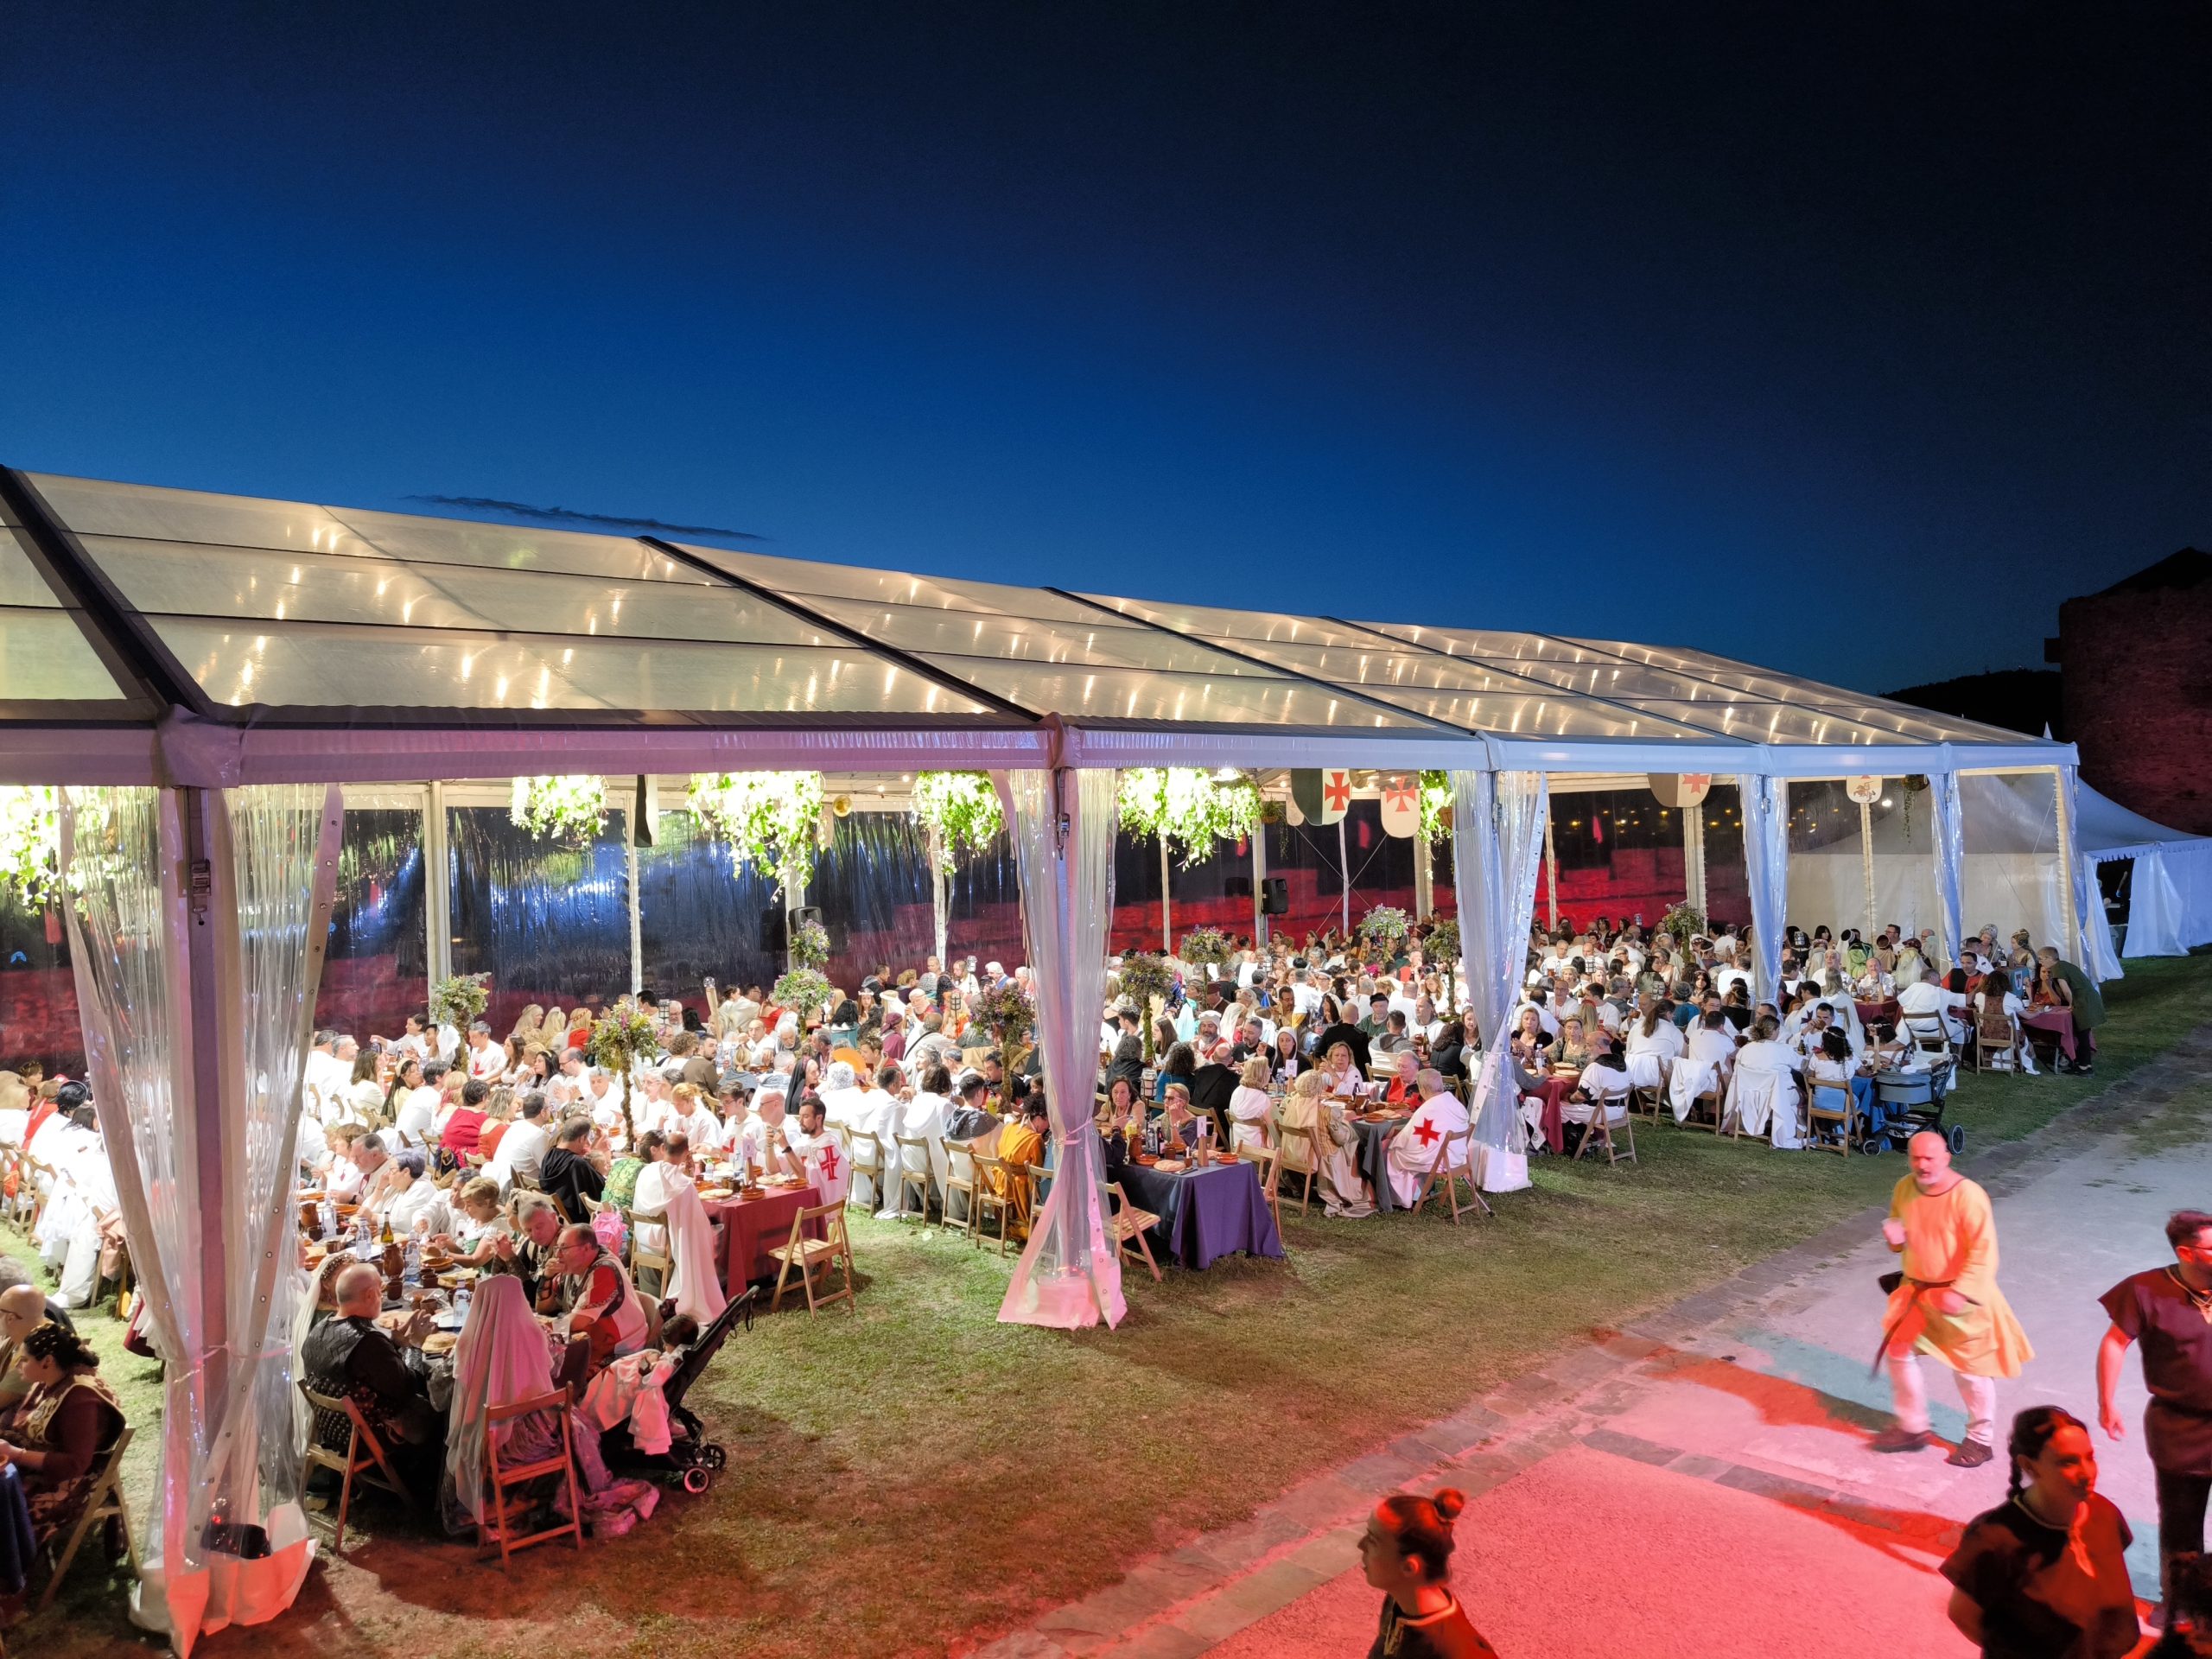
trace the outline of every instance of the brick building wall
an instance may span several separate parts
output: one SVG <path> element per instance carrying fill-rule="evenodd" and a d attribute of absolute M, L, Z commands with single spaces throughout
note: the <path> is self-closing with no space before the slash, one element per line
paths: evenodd
<path fill-rule="evenodd" d="M 2175 829 L 2212 835 L 2212 554 L 2186 549 L 2102 592 L 2062 603 L 2056 652 L 2061 665 L 2066 730 L 2080 749 L 2082 779 L 2122 804 Z"/>

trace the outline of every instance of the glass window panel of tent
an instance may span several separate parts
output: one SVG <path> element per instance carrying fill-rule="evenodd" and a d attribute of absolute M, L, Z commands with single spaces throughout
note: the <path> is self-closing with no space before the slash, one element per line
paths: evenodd
<path fill-rule="evenodd" d="M 689 586 L 719 586 L 711 576 L 636 539 L 569 531 L 509 525 L 346 508 L 333 511 L 375 550 L 402 561 L 463 564 L 501 569 L 556 572 L 580 575 L 678 583 Z"/>
<path fill-rule="evenodd" d="M 423 855 L 423 816 L 420 807 L 357 807 L 349 802 L 345 814 L 328 949 L 317 998 L 316 1026 L 353 1034 L 365 1043 L 371 1034 L 395 1035 L 404 1030 L 406 1015 L 423 1014 L 428 999 L 425 870 Z"/>
<path fill-rule="evenodd" d="M 453 969 L 455 973 L 491 972 L 491 1001 L 485 1017 L 495 1033 L 509 1031 L 524 1006 L 572 1007 L 588 1001 L 603 1008 L 630 988 L 627 865 L 623 811 L 611 809 L 589 841 L 543 840 L 511 822 L 508 805 L 448 807 Z"/>
<path fill-rule="evenodd" d="M 931 654 L 926 660 L 967 682 L 1033 711 L 1103 719 L 1356 728 L 1421 726 L 1422 722 L 1361 700 L 1290 680 L 1192 675 L 1120 669 L 1053 667 Z"/>
<path fill-rule="evenodd" d="M 278 623 L 255 629 L 194 619 L 156 618 L 156 630 L 212 698 L 235 705 L 657 709 L 706 712 L 979 713 L 982 707 L 920 677 L 857 651 L 658 643 L 646 647 L 622 639 L 504 639 L 481 634 Z"/>
<path fill-rule="evenodd" d="M 84 635 L 73 613 L 51 607 L 0 608 L 0 702 L 122 701 L 126 696 Z"/>
<path fill-rule="evenodd" d="M 785 594 L 848 626 L 857 626 L 857 612 L 849 616 L 842 607 L 849 601 L 900 605 L 1078 624 L 1101 620 L 1094 608 L 1039 588 L 809 561 L 698 545 L 681 544 L 686 553 L 779 594 Z"/>
<path fill-rule="evenodd" d="M 1100 604 L 1181 633 L 1216 639 L 1239 650 L 1262 644 L 1373 648 L 1383 645 L 1372 632 L 1316 618 L 1187 604 L 1173 604 L 1102 594 L 1088 594 Z"/>
<path fill-rule="evenodd" d="M 1076 623 L 988 613 L 962 613 L 931 607 L 886 604 L 861 607 L 841 602 L 835 619 L 869 639 L 907 652 L 940 652 L 1033 662 L 1279 677 L 1273 671 L 1222 652 L 1204 643 L 1146 628 L 1116 624 L 1099 613 Z"/>
<path fill-rule="evenodd" d="M 323 507 L 308 504 L 35 474 L 31 480 L 60 522 L 77 533 L 257 547 L 287 550 L 369 554 L 376 551 Z"/>
<path fill-rule="evenodd" d="M 1749 742 L 1848 747 L 1916 745 L 1922 740 L 1865 722 L 1783 704 L 1745 701 L 1731 703 L 1669 702 L 1656 700 L 1638 704 L 1657 715 L 1695 722 L 1729 738 Z"/>
<path fill-rule="evenodd" d="M 38 569 L 16 530 L 0 524 L 0 606 L 20 607 L 61 608 L 61 601 Z"/>
<path fill-rule="evenodd" d="M 385 558 L 295 553 L 88 535 L 79 537 L 86 551 L 141 613 L 363 624 L 402 628 L 511 629 L 541 633 L 800 645 L 828 644 L 829 637 L 790 613 L 737 590 L 639 580 L 620 580 L 447 565 L 405 564 Z"/>
<path fill-rule="evenodd" d="M 1826 713 L 1884 726 L 1925 741 L 2017 741 L 2019 734 L 1955 716 L 1936 715 L 1821 683 L 1786 677 L 1708 654 L 1680 649 L 1644 646 L 1627 642 L 1602 642 L 1604 648 L 1641 661 L 1679 670 L 1754 696 L 1790 702 Z"/>

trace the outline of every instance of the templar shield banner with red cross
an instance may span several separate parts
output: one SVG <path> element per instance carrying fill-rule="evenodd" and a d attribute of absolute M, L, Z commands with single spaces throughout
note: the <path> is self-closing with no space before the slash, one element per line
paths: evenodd
<path fill-rule="evenodd" d="M 1420 781 L 1417 775 L 1398 774 L 1387 777 L 1382 780 L 1381 817 L 1384 832 L 1395 838 L 1412 838 L 1418 831 L 1420 822 Z"/>
<path fill-rule="evenodd" d="M 1290 775 L 1293 802 L 1308 823 L 1324 826 L 1336 823 L 1345 817 L 1351 801 L 1351 789 L 1349 769 L 1294 769 Z"/>

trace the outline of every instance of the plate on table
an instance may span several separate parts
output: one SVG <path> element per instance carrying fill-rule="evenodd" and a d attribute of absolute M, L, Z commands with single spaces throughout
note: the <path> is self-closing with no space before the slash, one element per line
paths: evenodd
<path fill-rule="evenodd" d="M 435 1357 L 453 1352 L 457 1348 L 458 1339 L 457 1329 L 450 1330 L 442 1328 L 427 1334 L 421 1344 L 421 1350 L 427 1356 Z"/>
<path fill-rule="evenodd" d="M 714 1201 L 726 1199 L 733 1196 L 734 1189 L 724 1186 L 700 1189 L 699 1197 L 703 1200 Z"/>
<path fill-rule="evenodd" d="M 1160 1160 L 1153 1166 L 1159 1173 L 1171 1174 L 1183 1173 L 1188 1166 L 1182 1160 Z"/>

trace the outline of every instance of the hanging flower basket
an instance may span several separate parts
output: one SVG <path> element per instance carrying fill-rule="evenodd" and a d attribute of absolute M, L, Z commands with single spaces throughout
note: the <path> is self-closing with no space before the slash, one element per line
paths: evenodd
<path fill-rule="evenodd" d="M 14 891 L 28 910 L 44 908 L 56 895 L 59 884 L 59 790 L 51 786 L 0 786 L 0 887 Z"/>
<path fill-rule="evenodd" d="M 715 837 L 728 842 L 732 849 L 734 871 L 740 873 L 748 865 L 769 874 L 787 889 L 804 886 L 812 874 L 823 804 L 822 778 L 816 772 L 753 772 L 694 776 L 689 795 L 689 807 Z"/>
<path fill-rule="evenodd" d="M 802 1028 L 820 1020 L 834 991 L 826 977 L 814 968 L 796 967 L 776 981 L 770 995 L 778 1005 L 798 1012 Z"/>
<path fill-rule="evenodd" d="M 991 849 L 1004 829 L 1003 810 L 997 791 L 988 774 L 981 772 L 926 772 L 917 774 L 912 798 L 912 814 L 931 833 L 944 868 L 950 871 L 960 854 L 979 855 Z"/>
<path fill-rule="evenodd" d="M 969 1012 L 974 1020 L 990 1032 L 1009 1071 L 1013 1070 L 1016 1046 L 1026 1046 L 1035 1027 L 1035 1007 L 1014 982 L 1008 980 L 983 990 L 969 1001 Z"/>
<path fill-rule="evenodd" d="M 1234 959 L 1235 951 L 1227 936 L 1218 929 L 1201 926 L 1185 935 L 1177 953 L 1179 960 L 1192 967 L 1211 967 L 1227 963 Z"/>
<path fill-rule="evenodd" d="M 1704 912 L 1684 902 L 1673 906 L 1662 916 L 1658 924 L 1658 931 L 1672 937 L 1679 946 L 1686 946 L 1689 938 L 1704 934 L 1707 930 L 1707 918 Z"/>
<path fill-rule="evenodd" d="M 1164 1000 L 1173 988 L 1175 976 L 1167 958 L 1157 953 L 1139 951 L 1124 954 L 1119 976 L 1122 994 L 1137 1007 L 1146 1064 L 1150 1065 L 1154 1059 L 1153 1006 L 1155 1000 Z"/>
<path fill-rule="evenodd" d="M 789 944 L 790 960 L 793 969 L 819 969 L 826 964 L 830 952 L 830 943 L 825 926 L 820 921 L 810 919 L 791 933 Z"/>
<path fill-rule="evenodd" d="M 1452 832 L 1452 816 L 1456 795 L 1447 772 L 1441 771 L 1424 771 L 1421 776 L 1420 799 L 1420 833 L 1431 844 L 1448 838 Z"/>
<path fill-rule="evenodd" d="M 488 1005 L 488 972 L 449 976 L 435 982 L 427 1001 L 433 1027 L 450 1027 L 465 1039 L 469 1027 L 481 1017 Z"/>
<path fill-rule="evenodd" d="M 607 809 L 604 778 L 594 776 L 541 776 L 514 779 L 510 817 L 514 824 L 529 829 L 535 838 L 588 842 L 599 834 Z"/>
<path fill-rule="evenodd" d="M 1136 768 L 1122 772 L 1119 789 L 1120 826 L 1136 836 L 1161 837 L 1180 847 L 1183 866 L 1192 867 L 1211 855 L 1217 840 L 1239 840 L 1255 833 L 1262 821 L 1262 801 L 1256 786 L 1248 778 L 1221 783 L 1204 770 L 1192 768 Z"/>
<path fill-rule="evenodd" d="M 1404 910 L 1396 906 L 1379 906 L 1368 911 L 1358 924 L 1358 933 L 1363 941 L 1371 946 L 1395 947 L 1402 944 L 1410 935 L 1411 919 Z"/>
<path fill-rule="evenodd" d="M 1461 934 L 1459 922 L 1452 918 L 1435 922 L 1422 941 L 1423 956 L 1431 965 L 1441 965 L 1448 970 L 1456 970 L 1461 958 Z"/>
<path fill-rule="evenodd" d="M 595 1022 L 585 1052 L 589 1062 L 620 1079 L 622 1089 L 621 1107 L 626 1141 L 633 1149 L 637 1140 L 631 1109 L 632 1069 L 637 1063 L 658 1058 L 664 1051 L 653 1020 L 625 996 Z"/>

